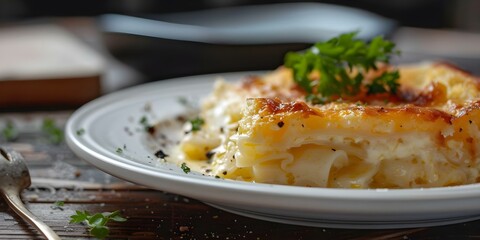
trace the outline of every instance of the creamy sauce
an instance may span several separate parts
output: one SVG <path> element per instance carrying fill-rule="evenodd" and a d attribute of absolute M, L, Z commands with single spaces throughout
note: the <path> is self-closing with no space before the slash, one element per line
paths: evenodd
<path fill-rule="evenodd" d="M 192 160 L 185 158 L 184 153 L 179 148 L 178 143 L 184 136 L 186 131 L 184 127 L 186 121 L 195 115 L 192 113 L 165 120 L 157 122 L 153 127 L 154 131 L 145 134 L 145 137 L 141 140 L 155 156 L 160 151 L 169 156 L 162 158 L 158 158 L 158 160 L 173 163 L 180 167 L 183 162 L 189 167 L 191 171 L 206 175 L 210 175 L 211 169 L 211 165 L 205 160 Z"/>

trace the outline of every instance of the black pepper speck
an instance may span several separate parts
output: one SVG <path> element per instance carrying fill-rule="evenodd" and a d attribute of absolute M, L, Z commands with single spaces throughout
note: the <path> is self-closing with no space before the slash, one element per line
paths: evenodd
<path fill-rule="evenodd" d="M 162 150 L 158 150 L 158 151 L 154 153 L 155 156 L 159 158 L 163 158 L 162 159 L 169 156 L 170 155 L 165 154 Z"/>

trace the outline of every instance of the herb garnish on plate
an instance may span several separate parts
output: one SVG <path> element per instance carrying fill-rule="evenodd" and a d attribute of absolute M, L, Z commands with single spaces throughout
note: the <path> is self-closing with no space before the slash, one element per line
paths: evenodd
<path fill-rule="evenodd" d="M 369 43 L 355 38 L 358 32 L 354 32 L 340 35 L 325 42 L 319 42 L 309 49 L 302 52 L 288 52 L 285 58 L 285 66 L 292 69 L 295 82 L 307 92 L 307 100 L 316 103 L 321 103 L 330 101 L 345 96 L 351 96 L 359 93 L 364 88 L 368 94 L 387 93 L 394 94 L 398 87 L 399 72 L 397 70 L 389 71 L 385 71 L 379 76 L 368 82 L 365 81 L 365 74 L 370 70 L 378 70 L 377 63 L 389 63 L 390 57 L 395 54 L 399 54 L 399 51 L 395 50 L 395 44 L 390 41 L 384 39 L 380 36 L 376 37 Z"/>

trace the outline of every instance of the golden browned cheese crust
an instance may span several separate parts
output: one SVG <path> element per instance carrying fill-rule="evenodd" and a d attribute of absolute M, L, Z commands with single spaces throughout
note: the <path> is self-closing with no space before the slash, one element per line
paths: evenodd
<path fill-rule="evenodd" d="M 406 65 L 400 68 L 400 87 L 396 95 L 392 96 L 386 94 L 368 95 L 364 93 L 325 104 L 311 105 L 303 101 L 305 94 L 294 82 L 288 69 L 281 68 L 271 74 L 260 77 L 251 77 L 239 84 L 218 83 L 213 93 L 205 100 L 201 114 L 207 125 L 199 132 L 186 136 L 180 145 L 181 161 L 204 161 L 211 155 L 211 165 L 202 169 L 213 175 L 233 179 L 258 182 L 317 187 L 354 188 L 401 188 L 436 187 L 468 184 L 480 181 L 480 120 L 480 94 L 478 78 L 445 63 Z"/>

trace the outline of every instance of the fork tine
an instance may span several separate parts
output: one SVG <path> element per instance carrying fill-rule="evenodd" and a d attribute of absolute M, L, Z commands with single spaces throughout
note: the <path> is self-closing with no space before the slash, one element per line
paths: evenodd
<path fill-rule="evenodd" d="M 31 184 L 31 180 L 27 166 L 23 160 L 23 157 L 18 153 L 4 146 L 0 146 L 0 159 L 6 159 L 1 161 L 0 162 L 0 195 L 2 195 L 9 205 L 17 214 L 37 228 L 47 239 L 61 239 L 52 229 L 29 211 L 25 206 L 19 196 L 20 192 Z"/>
<path fill-rule="evenodd" d="M 8 153 L 8 152 L 5 148 L 5 147 L 0 146 L 0 159 L 8 161 L 10 161 L 10 157 L 11 158 Z"/>

